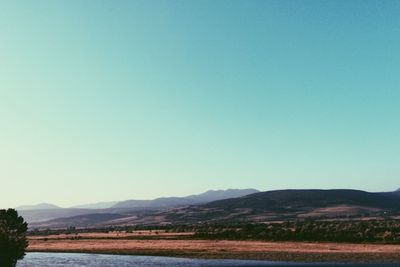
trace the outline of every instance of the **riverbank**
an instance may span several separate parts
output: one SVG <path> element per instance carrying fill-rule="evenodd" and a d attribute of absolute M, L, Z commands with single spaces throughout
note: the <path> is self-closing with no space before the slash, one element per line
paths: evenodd
<path fill-rule="evenodd" d="M 313 262 L 400 262 L 400 245 L 368 244 L 317 243 L 297 242 L 274 242 L 252 241 L 214 240 L 202 240 L 190 239 L 190 234 L 172 233 L 117 233 L 90 233 L 74 235 L 61 235 L 29 237 L 28 252 L 63 252 L 135 255 L 167 256 L 214 259 L 246 259 L 280 261 Z"/>

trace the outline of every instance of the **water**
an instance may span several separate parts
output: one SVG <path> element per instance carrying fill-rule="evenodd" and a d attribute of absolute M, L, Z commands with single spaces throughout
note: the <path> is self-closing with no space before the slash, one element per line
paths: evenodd
<path fill-rule="evenodd" d="M 311 264 L 262 261 L 242 260 L 226 260 L 218 259 L 214 260 L 194 259 L 189 259 L 169 257 L 143 256 L 131 256 L 109 255 L 88 254 L 70 253 L 28 253 L 23 260 L 18 262 L 17 267 L 102 267 L 172 267 L 188 267 L 211 266 L 258 266 L 301 267 L 309 266 L 318 267 L 329 267 L 333 266 L 356 267 L 398 267 L 400 264 L 345 264 L 323 263 L 315 263 Z"/>

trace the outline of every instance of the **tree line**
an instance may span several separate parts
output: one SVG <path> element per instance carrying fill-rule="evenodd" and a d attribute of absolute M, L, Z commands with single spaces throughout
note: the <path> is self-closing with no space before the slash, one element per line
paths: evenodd
<path fill-rule="evenodd" d="M 307 241 L 338 242 L 363 243 L 387 243 L 400 244 L 400 220 L 379 220 L 357 221 L 318 221 L 306 220 L 304 221 L 290 221 L 279 223 L 255 224 L 217 224 L 203 225 L 196 230 L 194 237 L 202 239 L 222 239 L 245 240 L 285 241 Z"/>

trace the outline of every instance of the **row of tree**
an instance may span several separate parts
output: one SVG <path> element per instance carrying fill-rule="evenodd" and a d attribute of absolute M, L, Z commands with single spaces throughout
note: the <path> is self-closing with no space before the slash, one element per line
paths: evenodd
<path fill-rule="evenodd" d="M 226 239 L 243 240 L 247 239 L 256 240 L 281 241 L 310 241 L 343 242 L 366 243 L 391 243 L 400 244 L 400 220 L 370 220 L 368 221 L 291 221 L 280 223 L 258 224 L 236 224 L 204 225 L 196 230 L 195 237 L 203 239 Z"/>

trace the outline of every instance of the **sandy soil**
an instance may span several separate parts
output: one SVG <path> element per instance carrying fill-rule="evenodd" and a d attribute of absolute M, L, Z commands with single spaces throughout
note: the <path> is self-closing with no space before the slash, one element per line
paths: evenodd
<path fill-rule="evenodd" d="M 211 240 L 175 239 L 177 240 L 161 239 L 155 240 L 125 239 L 116 233 L 112 234 L 81 234 L 87 239 L 70 240 L 75 235 L 61 236 L 55 236 L 59 239 L 53 239 L 54 236 L 47 236 L 46 239 L 35 237 L 30 238 L 28 251 L 57 252 L 75 252 L 98 253 L 145 255 L 157 255 L 186 257 L 209 258 L 229 258 L 252 259 L 284 260 L 287 261 L 341 261 L 364 262 L 378 261 L 381 262 L 400 262 L 400 245 L 358 244 L 318 243 L 290 242 L 233 241 L 221 240 L 215 241 Z M 117 239 L 109 239 L 110 235 L 118 237 Z M 173 235 L 171 232 L 167 235 Z"/>

